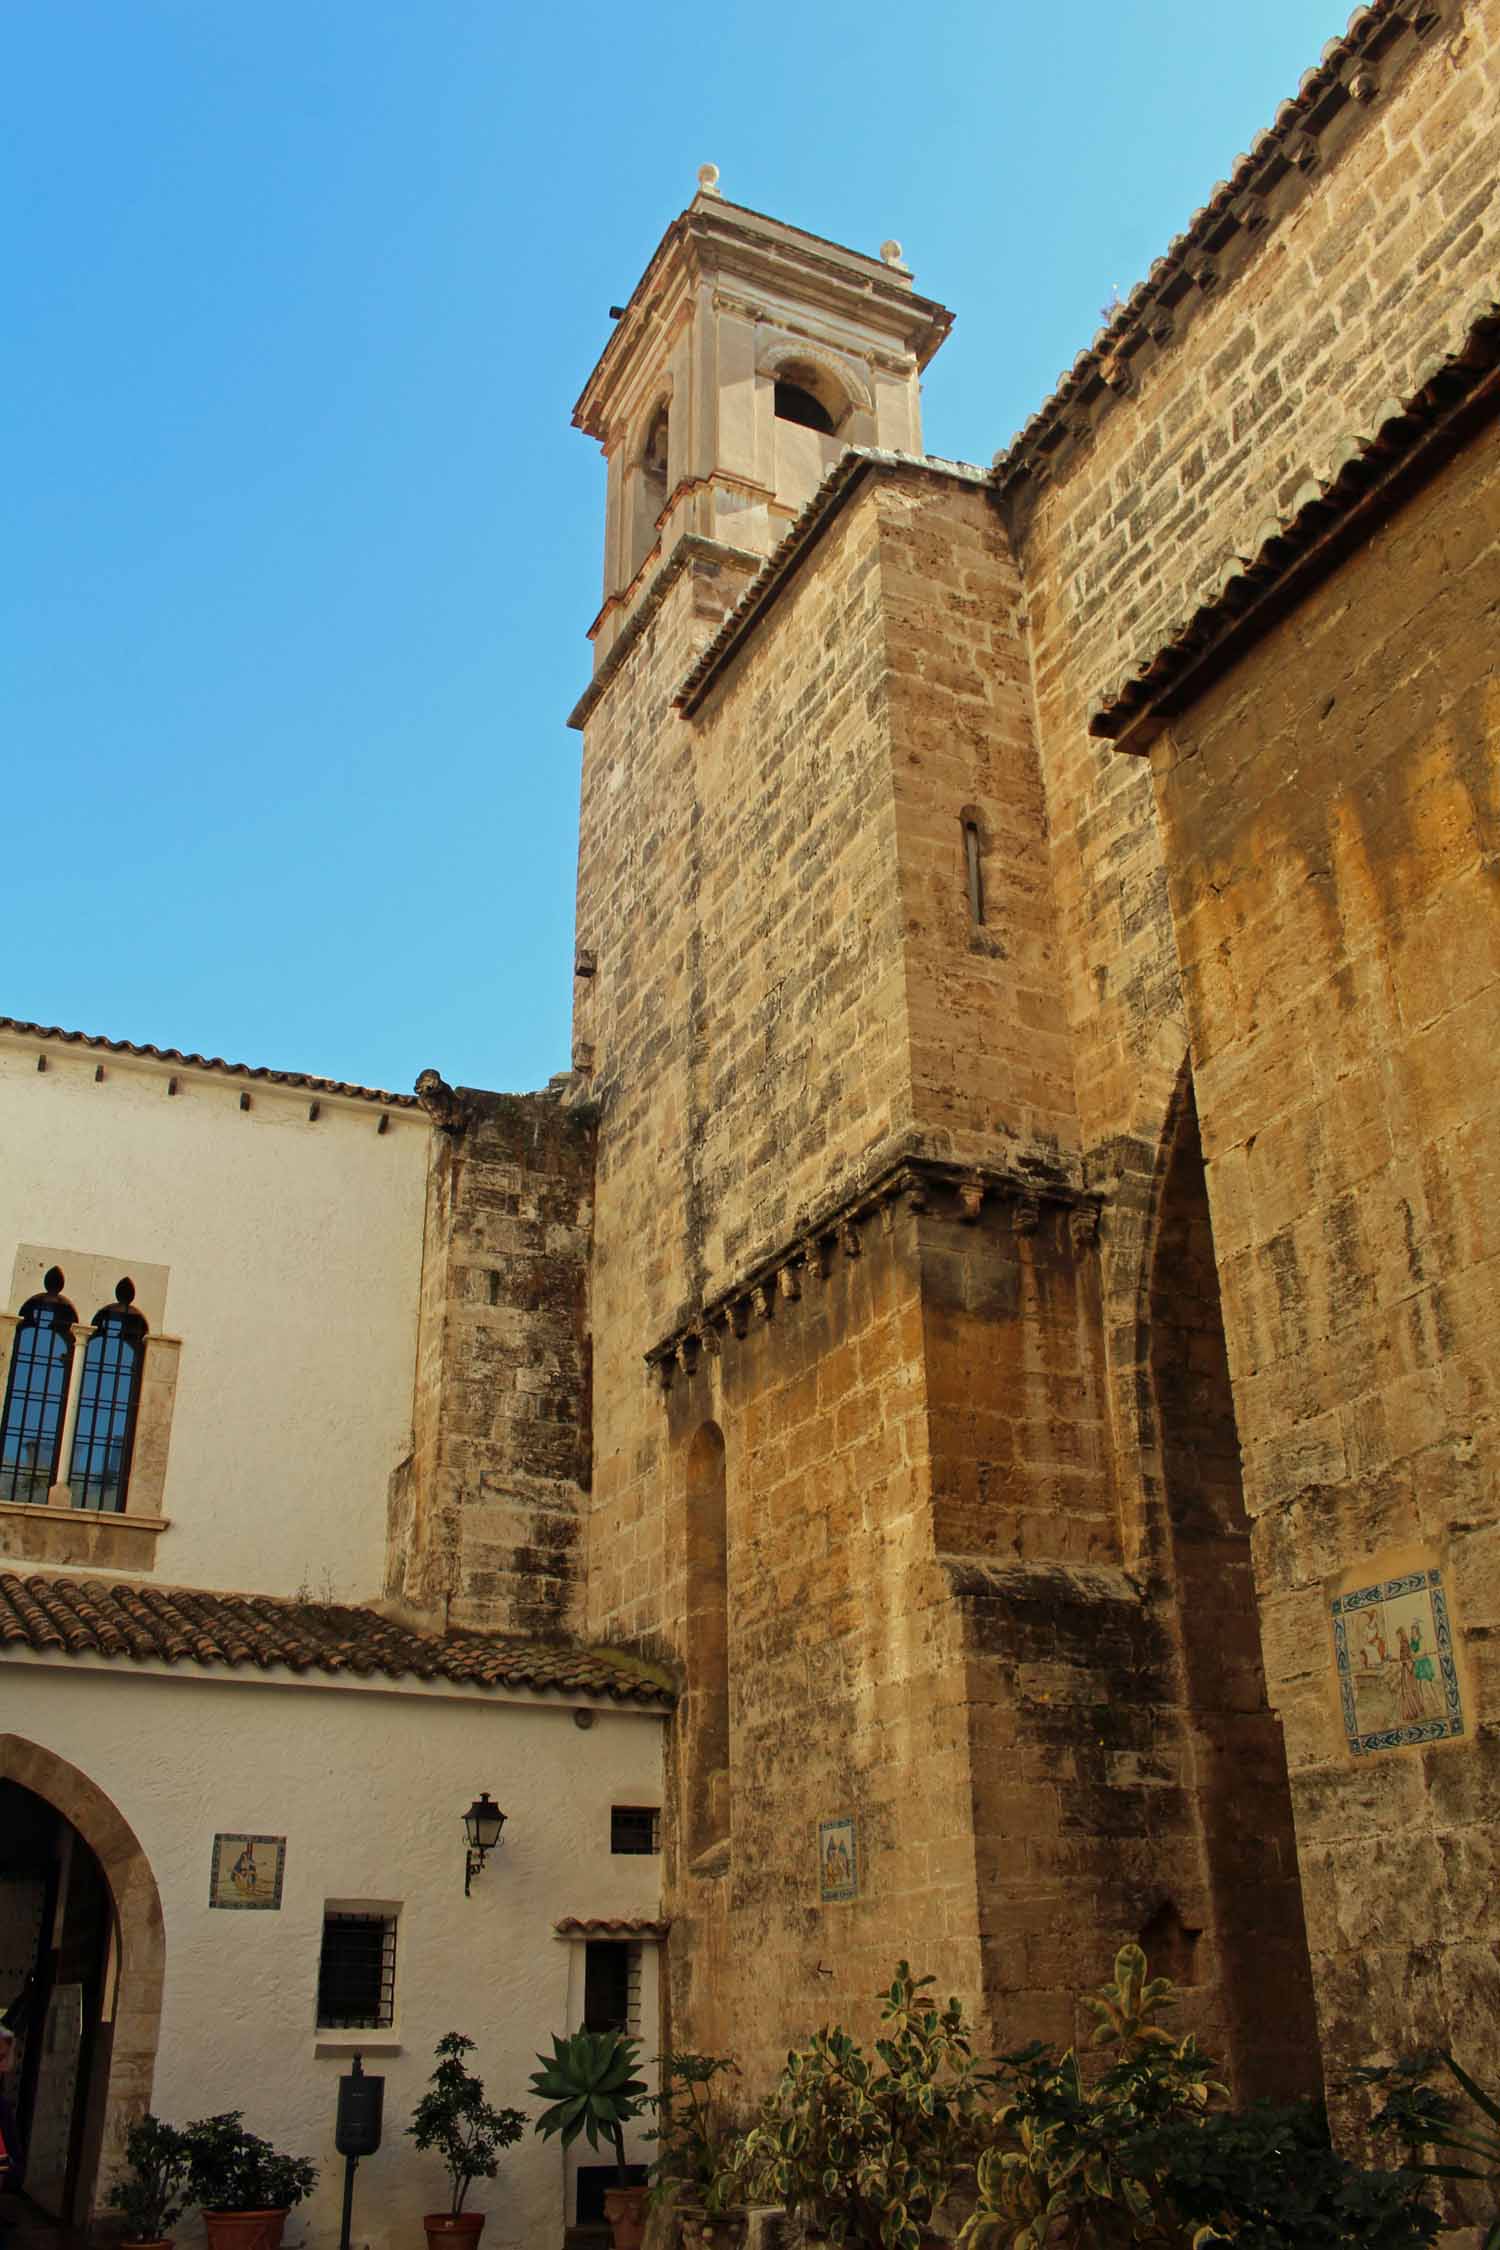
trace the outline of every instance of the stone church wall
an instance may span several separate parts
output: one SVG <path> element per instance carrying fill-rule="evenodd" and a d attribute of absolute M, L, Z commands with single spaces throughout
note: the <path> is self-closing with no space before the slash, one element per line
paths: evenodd
<path fill-rule="evenodd" d="M 1205 1143 L 1271 1690 L 1285 1725 L 1326 2056 L 1351 2062 L 1378 2044 L 1471 2044 L 1500 2005 L 1495 1839 L 1500 1780 L 1493 1718 L 1500 1689 L 1500 1543 L 1495 1476 L 1500 1430 L 1495 1341 L 1500 1312 L 1500 1140 L 1494 1069 L 1500 1046 L 1500 687 L 1494 672 L 1500 580 L 1500 438 L 1495 423 L 1173 726 L 1153 755 Z M 1352 1754 L 1335 1681 L 1329 1595 L 1438 1568 L 1454 1626 L 1464 1732 L 1441 1742 Z"/>
<path fill-rule="evenodd" d="M 546 1638 L 581 1630 L 584 1615 L 585 1515 L 590 1478 L 590 1354 L 586 1313 L 593 1135 L 586 1118 L 564 1106 L 557 1089 L 523 1097 L 441 1088 L 428 1181 L 417 1348 L 413 1454 L 391 1481 L 385 1590 L 388 1598 L 455 1626 L 490 1628 Z"/>

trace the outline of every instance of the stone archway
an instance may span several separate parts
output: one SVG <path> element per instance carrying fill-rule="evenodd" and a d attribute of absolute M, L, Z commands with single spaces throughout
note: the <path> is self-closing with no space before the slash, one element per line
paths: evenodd
<path fill-rule="evenodd" d="M 95 1856 L 107 1882 L 118 1925 L 119 1974 L 96 2178 L 84 2184 L 82 2218 L 90 2216 L 102 2189 L 121 2167 L 126 2132 L 149 2109 L 159 2035 L 165 1964 L 164 1920 L 157 1885 L 143 1848 L 118 1808 L 84 1773 L 42 1746 L 14 1734 L 0 1734 L 0 1779 L 15 1782 L 52 1806 L 74 1829 Z"/>

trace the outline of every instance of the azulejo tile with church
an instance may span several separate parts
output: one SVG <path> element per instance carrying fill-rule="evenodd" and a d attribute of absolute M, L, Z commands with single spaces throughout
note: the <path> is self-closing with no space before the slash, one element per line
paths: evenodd
<path fill-rule="evenodd" d="M 517 2103 L 545 2034 L 624 2027 L 658 2052 L 733 2058 L 739 2122 L 821 2022 L 871 2042 L 901 1958 L 956 1996 L 978 2053 L 1080 2039 L 1118 1946 L 1141 1944 L 1240 2101 L 1328 2096 L 1339 2146 L 1358 2157 L 1372 2104 L 1350 2072 L 1449 2045 L 1493 2090 L 1497 1969 L 1500 1179 L 1497 725 L 1500 0 L 1375 0 L 990 466 L 923 452 L 920 376 L 952 325 L 891 242 L 872 257 L 736 203 L 710 166 L 617 317 L 574 415 L 605 455 L 604 580 L 585 690 L 572 1065 L 539 1093 L 369 1089 L 6 1019 L 0 1026 L 3 1420 L 0 1430 L 0 2000 L 23 2034 L 11 2078 L 35 2206 L 74 2226 L 104 2218 L 135 2122 L 239 2108 L 278 2145 L 321 2157 L 308 2239 L 333 2241 L 339 2188 L 327 2123 L 356 2049 L 387 2082 L 388 2132 L 362 2170 L 370 2243 L 408 2241 L 434 2196 L 433 2165 L 392 2129 L 481 1987 L 490 2096 Z M 529 2134 L 508 2153 L 490 2239 L 532 2246 L 598 2225 L 612 2166 Z M 1110 2007 L 1137 2007 L 1128 1952 Z"/>

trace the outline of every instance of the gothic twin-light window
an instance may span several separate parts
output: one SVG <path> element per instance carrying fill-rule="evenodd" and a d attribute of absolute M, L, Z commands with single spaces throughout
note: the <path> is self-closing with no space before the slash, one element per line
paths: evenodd
<path fill-rule="evenodd" d="M 29 1299 L 20 1311 L 0 1422 L 0 1502 L 46 1505 L 55 1486 L 65 1482 L 72 1507 L 112 1513 L 124 1509 L 143 1371 L 146 1322 L 134 1308 L 134 1286 L 127 1277 L 118 1282 L 114 1301 L 97 1312 L 88 1328 L 81 1330 L 75 1309 L 63 1294 L 65 1277 L 56 1266 L 45 1275 L 42 1293 Z"/>

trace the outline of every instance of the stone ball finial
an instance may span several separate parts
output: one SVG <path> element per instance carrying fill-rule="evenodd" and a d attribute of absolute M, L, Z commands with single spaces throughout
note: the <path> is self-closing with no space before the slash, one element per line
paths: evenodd
<path fill-rule="evenodd" d="M 698 185 L 701 193 L 719 195 L 720 170 L 717 165 L 710 162 L 700 166 L 697 173 Z"/>
<path fill-rule="evenodd" d="M 880 249 L 880 256 L 887 265 L 895 267 L 903 265 L 903 251 L 900 242 L 892 238 L 883 242 Z"/>

